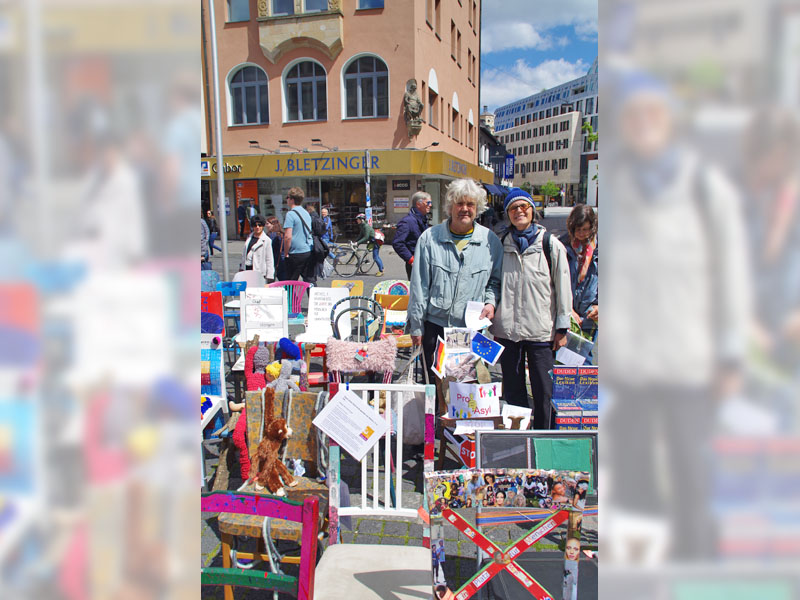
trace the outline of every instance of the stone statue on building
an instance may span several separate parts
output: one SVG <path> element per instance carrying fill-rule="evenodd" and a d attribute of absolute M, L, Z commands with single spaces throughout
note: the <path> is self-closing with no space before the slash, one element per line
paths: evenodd
<path fill-rule="evenodd" d="M 423 104 L 417 92 L 417 83 L 415 79 L 409 79 L 406 84 L 406 91 L 404 95 L 404 114 L 409 138 L 416 137 L 421 130 L 423 121 L 421 117 L 423 108 Z"/>

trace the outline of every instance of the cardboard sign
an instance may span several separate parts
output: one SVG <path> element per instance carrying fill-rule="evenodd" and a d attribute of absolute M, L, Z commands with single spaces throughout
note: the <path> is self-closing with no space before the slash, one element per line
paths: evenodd
<path fill-rule="evenodd" d="M 347 297 L 349 292 L 346 288 L 328 288 L 315 286 L 310 290 L 308 314 L 308 323 L 306 332 L 297 336 L 296 341 L 301 342 L 324 344 L 333 334 L 331 323 L 331 309 L 335 303 Z M 337 321 L 341 339 L 345 339 L 350 336 L 351 328 L 349 313 L 343 313 Z M 349 308 L 349 303 L 343 303 L 337 308 Z"/>
<path fill-rule="evenodd" d="M 450 382 L 449 386 L 450 392 L 450 399 L 447 413 L 449 417 L 459 419 L 469 419 L 476 417 L 501 416 L 499 402 L 502 392 L 502 383 L 474 384 Z"/>

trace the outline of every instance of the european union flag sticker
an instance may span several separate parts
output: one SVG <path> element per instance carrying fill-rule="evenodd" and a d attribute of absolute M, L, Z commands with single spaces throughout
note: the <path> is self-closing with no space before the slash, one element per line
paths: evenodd
<path fill-rule="evenodd" d="M 472 338 L 471 347 L 472 353 L 486 362 L 491 365 L 495 365 L 504 349 L 502 345 L 492 340 L 477 331 Z"/>

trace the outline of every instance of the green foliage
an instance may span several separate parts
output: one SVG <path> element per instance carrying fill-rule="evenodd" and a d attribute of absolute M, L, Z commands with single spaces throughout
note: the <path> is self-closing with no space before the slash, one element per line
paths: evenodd
<path fill-rule="evenodd" d="M 531 183 L 527 181 L 524 182 L 519 185 L 519 188 L 531 195 L 533 195 L 533 188 Z"/>
<path fill-rule="evenodd" d="M 588 140 L 592 143 L 598 140 L 598 135 L 593 129 L 591 124 L 588 120 L 583 123 L 582 127 L 582 131 L 587 134 Z"/>
<path fill-rule="evenodd" d="M 539 190 L 541 194 L 549 198 L 559 195 L 561 189 L 559 185 L 552 181 L 549 181 L 541 186 L 540 186 Z"/>

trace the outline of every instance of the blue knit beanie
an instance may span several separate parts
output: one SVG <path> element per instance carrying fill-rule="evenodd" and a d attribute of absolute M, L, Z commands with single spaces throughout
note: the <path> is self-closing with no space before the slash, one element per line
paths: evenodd
<path fill-rule="evenodd" d="M 508 208 L 513 201 L 520 199 L 527 201 L 535 211 L 535 207 L 531 197 L 528 193 L 521 189 L 516 187 L 510 189 L 504 201 L 504 211 L 507 212 Z"/>

